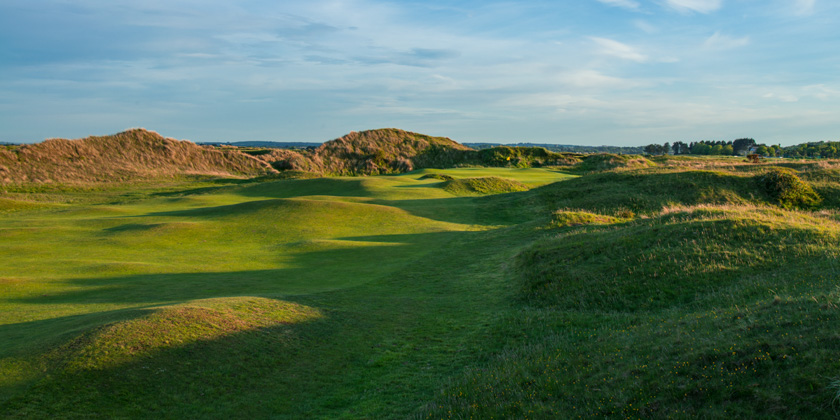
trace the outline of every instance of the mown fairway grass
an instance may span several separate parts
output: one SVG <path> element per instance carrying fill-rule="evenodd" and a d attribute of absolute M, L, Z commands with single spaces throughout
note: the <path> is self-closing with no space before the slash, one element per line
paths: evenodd
<path fill-rule="evenodd" d="M 91 194 L 93 188 L 20 189 L 7 194 L 8 200 L 44 208 L 27 210 L 23 204 L 7 208 L 0 231 L 0 297 L 0 379 L 2 412 L 12 417 L 87 416 L 243 416 L 405 416 L 416 410 L 440 387 L 440 380 L 460 370 L 484 343 L 481 335 L 504 302 L 501 269 L 527 235 L 510 231 L 509 211 L 498 217 L 476 209 L 484 197 L 455 197 L 432 182 L 418 180 L 424 171 L 402 176 L 366 178 L 333 178 L 226 184 L 203 181 L 158 189 L 145 185 L 105 188 Z M 488 173 L 522 177 L 533 186 L 569 176 L 542 170 L 496 170 Z"/>
<path fill-rule="evenodd" d="M 639 418 L 834 418 L 840 381 L 840 340 L 838 334 L 840 217 L 834 208 L 838 183 L 834 164 L 787 164 L 824 198 L 820 209 L 781 209 L 756 181 L 768 165 L 745 165 L 734 160 L 658 159 L 652 167 L 578 171 L 579 177 L 544 169 L 469 168 L 418 171 L 398 176 L 267 181 L 201 180 L 103 187 L 26 187 L 6 192 L 0 228 L 0 413 L 11 418 L 83 417 L 332 418 Z M 464 180 L 494 177 L 513 180 L 530 191 L 483 195 L 449 188 L 432 173 Z"/>

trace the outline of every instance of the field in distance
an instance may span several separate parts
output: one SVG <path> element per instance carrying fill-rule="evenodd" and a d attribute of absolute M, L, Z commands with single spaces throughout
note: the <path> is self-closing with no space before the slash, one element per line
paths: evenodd
<path fill-rule="evenodd" d="M 431 418 L 690 417 L 835 418 L 840 380 L 840 341 L 837 334 L 840 219 L 840 162 L 779 161 L 754 165 L 736 159 L 601 156 L 562 168 L 485 168 L 423 169 L 400 175 L 298 179 L 171 178 L 164 183 L 17 186 L 0 197 L 0 412 L 10 418 L 87 417 Z"/>

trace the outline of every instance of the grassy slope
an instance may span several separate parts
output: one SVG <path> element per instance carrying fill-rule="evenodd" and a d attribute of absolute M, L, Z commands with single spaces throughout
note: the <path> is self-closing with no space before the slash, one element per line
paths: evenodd
<path fill-rule="evenodd" d="M 127 200 L 119 188 L 101 191 L 102 198 L 82 199 L 89 191 L 62 191 L 55 200 L 59 209 L 20 210 L 7 214 L 2 227 L 0 282 L 0 382 L 4 412 L 23 417 L 74 416 L 90 412 L 103 416 L 181 416 L 196 413 L 215 416 L 284 414 L 306 416 L 407 415 L 434 396 L 440 380 L 474 357 L 495 311 L 507 304 L 500 293 L 505 287 L 498 266 L 515 251 L 515 237 L 528 238 L 503 227 L 520 217 L 513 212 L 477 211 L 476 205 L 489 197 L 455 197 L 418 173 L 403 176 L 372 178 L 336 178 L 222 185 L 203 184 L 184 192 L 151 190 Z M 521 175 L 534 186 L 566 176 L 542 170 L 513 171 L 495 170 L 493 175 Z M 499 255 L 502 243 L 514 246 Z M 51 198 L 44 191 L 33 200 Z M 489 287 L 487 295 L 471 293 Z"/>
<path fill-rule="evenodd" d="M 836 334 L 840 301 L 837 284 L 840 229 L 836 210 L 815 213 L 782 209 L 768 204 L 771 198 L 761 191 L 755 175 L 765 168 L 721 162 L 689 161 L 663 162 L 664 168 L 592 175 L 541 188 L 543 198 L 560 211 L 554 216 L 550 233 L 517 255 L 514 271 L 520 282 L 519 298 L 523 305 L 497 324 L 497 335 L 514 338 L 489 363 L 471 368 L 437 398 L 437 403 L 424 414 L 430 418 L 551 418 L 555 417 L 734 418 L 836 418 L 840 343 Z M 802 176 L 821 180 L 823 193 L 838 183 L 818 174 L 834 171 L 833 167 L 805 167 Z M 698 163 L 715 171 L 684 171 Z"/>
<path fill-rule="evenodd" d="M 569 176 L 542 170 L 480 169 L 426 170 L 399 176 L 197 185 L 192 191 L 138 192 L 102 191 L 100 199 L 85 201 L 63 190 L 55 208 L 14 208 L 2 217 L 0 275 L 0 410 L 14 417 L 84 416 L 121 417 L 210 417 L 389 418 L 697 417 L 833 418 L 839 360 L 837 335 L 838 213 L 814 213 L 773 207 L 754 179 L 764 168 L 728 161 L 680 159 L 639 170 L 619 169 L 543 185 Z M 431 172 L 463 179 L 497 176 L 529 185 L 531 191 L 485 196 L 452 196 L 438 179 L 420 179 Z M 793 167 L 823 195 L 828 209 L 837 202 L 834 166 Z M 29 199 L 39 205 L 52 195 L 44 191 Z"/>

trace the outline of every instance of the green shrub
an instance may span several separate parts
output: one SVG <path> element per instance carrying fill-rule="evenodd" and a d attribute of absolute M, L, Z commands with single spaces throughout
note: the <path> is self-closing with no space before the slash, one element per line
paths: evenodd
<path fill-rule="evenodd" d="M 792 170 L 781 168 L 774 168 L 769 171 L 756 177 L 757 181 L 762 189 L 771 199 L 784 208 L 814 208 L 822 202 L 822 198 L 815 192 L 811 186 L 803 181 Z"/>

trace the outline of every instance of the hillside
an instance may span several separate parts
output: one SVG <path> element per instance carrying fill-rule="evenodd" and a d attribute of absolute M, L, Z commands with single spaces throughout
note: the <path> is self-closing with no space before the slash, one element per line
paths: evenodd
<path fill-rule="evenodd" d="M 156 178 L 183 175 L 255 176 L 276 171 L 264 162 L 233 149 L 221 149 L 199 146 L 190 142 L 165 138 L 157 133 L 143 129 L 132 129 L 115 135 L 90 137 L 76 140 L 52 139 L 40 143 L 12 148 L 0 149 L 0 183 L 36 182 L 34 183 L 121 181 L 143 178 Z"/>
<path fill-rule="evenodd" d="M 451 166 L 462 160 L 465 153 L 471 149 L 447 138 L 430 136 L 396 129 L 378 129 L 351 133 L 342 137 L 325 143 L 316 149 L 311 158 L 315 167 L 320 167 L 324 173 L 340 175 L 351 175 L 364 174 L 369 175 L 399 173 L 410 171 L 416 168 L 439 166 Z"/>
<path fill-rule="evenodd" d="M 517 147 L 501 146 L 476 150 L 444 137 L 435 137 L 391 128 L 354 132 L 325 143 L 314 150 L 264 150 L 257 157 L 266 161 L 279 171 L 287 169 L 318 172 L 327 175 L 369 175 L 402 173 L 424 168 L 448 168 L 467 165 L 528 168 L 555 165 L 571 165 L 581 161 L 581 155 L 570 153 L 556 153 L 541 147 Z"/>
<path fill-rule="evenodd" d="M 197 145 L 191 142 L 174 140 L 144 129 L 134 129 L 110 136 L 100 136 L 74 140 L 50 139 L 38 144 L 0 147 L 0 184 L 37 183 L 75 183 L 124 181 L 188 175 L 237 176 L 252 177 L 283 172 L 281 177 L 344 176 L 395 174 L 426 168 L 449 168 L 462 166 L 513 167 L 521 168 L 576 165 L 587 159 L 584 155 L 572 153 L 556 153 L 541 147 L 519 147 L 501 146 L 475 150 L 444 137 L 436 137 L 390 128 L 350 133 L 315 147 L 287 149 L 266 146 L 256 142 L 254 147 L 239 147 L 226 144 L 212 145 Z"/>

